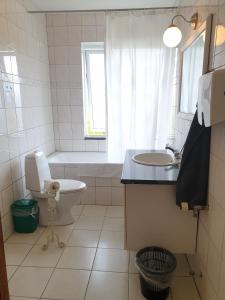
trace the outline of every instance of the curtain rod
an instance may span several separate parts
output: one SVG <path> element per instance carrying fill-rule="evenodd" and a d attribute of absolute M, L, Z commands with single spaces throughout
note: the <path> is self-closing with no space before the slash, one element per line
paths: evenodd
<path fill-rule="evenodd" d="M 105 9 L 87 10 L 67 10 L 45 11 L 29 11 L 28 9 L 28 13 L 68 13 L 75 12 L 80 13 L 85 12 L 89 13 L 90 12 L 94 13 L 95 12 L 112 12 L 129 11 L 136 11 L 153 10 L 171 10 L 178 9 L 178 7 L 156 7 L 154 8 L 133 8 L 115 9 Z"/>

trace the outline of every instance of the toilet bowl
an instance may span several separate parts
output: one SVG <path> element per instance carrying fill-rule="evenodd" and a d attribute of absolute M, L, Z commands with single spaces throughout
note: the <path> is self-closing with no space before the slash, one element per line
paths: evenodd
<path fill-rule="evenodd" d="M 75 180 L 63 179 L 53 179 L 60 183 L 60 198 L 57 204 L 56 212 L 54 216 L 54 219 L 50 216 L 48 208 L 48 196 L 44 188 L 44 180 L 52 180 L 49 167 L 48 161 L 43 152 L 37 151 L 29 154 L 25 158 L 25 168 L 26 188 L 30 191 L 31 195 L 34 199 L 38 201 L 40 211 L 40 215 L 39 222 L 41 226 L 56 225 L 68 225 L 74 223 L 74 220 L 71 214 L 71 208 L 75 205 L 80 203 L 80 196 L 82 192 L 86 189 L 86 184 L 83 182 Z"/>

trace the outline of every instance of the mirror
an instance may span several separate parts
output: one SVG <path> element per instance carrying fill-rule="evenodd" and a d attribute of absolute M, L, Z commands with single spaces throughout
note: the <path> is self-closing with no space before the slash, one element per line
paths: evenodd
<path fill-rule="evenodd" d="M 200 76 L 208 71 L 209 67 L 208 65 L 209 59 L 210 38 L 211 28 L 211 24 L 212 20 L 211 17 L 208 17 L 206 23 L 205 21 L 202 25 L 195 33 L 187 42 L 182 50 L 181 55 L 181 70 L 180 93 L 180 113 L 189 114 L 194 114 L 196 110 L 197 101 L 198 97 L 198 85 Z"/>

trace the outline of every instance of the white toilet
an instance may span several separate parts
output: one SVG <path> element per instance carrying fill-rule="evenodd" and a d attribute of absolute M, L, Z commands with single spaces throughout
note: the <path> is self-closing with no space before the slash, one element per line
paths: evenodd
<path fill-rule="evenodd" d="M 40 217 L 39 221 L 40 225 L 44 226 L 53 225 L 66 225 L 74 223 L 74 220 L 71 214 L 71 208 L 75 205 L 80 203 L 79 199 L 82 191 L 86 190 L 86 184 L 80 181 L 75 180 L 59 179 L 53 179 L 60 183 L 60 199 L 58 203 L 57 208 L 56 216 L 54 219 L 54 221 L 50 219 L 48 208 L 47 194 L 44 190 L 44 180 L 53 180 L 51 177 L 48 161 L 43 152 L 36 151 L 25 156 L 25 166 L 26 188 L 31 191 L 31 196 L 37 201 L 40 209 Z"/>

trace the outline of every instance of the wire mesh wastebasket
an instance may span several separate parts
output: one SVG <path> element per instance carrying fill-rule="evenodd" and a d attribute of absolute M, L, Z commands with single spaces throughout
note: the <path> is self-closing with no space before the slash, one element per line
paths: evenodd
<path fill-rule="evenodd" d="M 172 276 L 177 264 L 175 256 L 169 251 L 163 248 L 154 246 L 144 248 L 138 251 L 136 255 L 136 266 L 139 271 L 141 288 L 142 293 L 145 298 L 149 300 L 164 300 L 168 297 L 169 293 L 169 287 L 172 277 Z"/>

